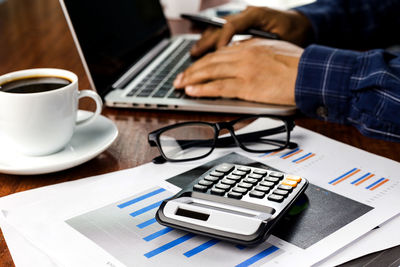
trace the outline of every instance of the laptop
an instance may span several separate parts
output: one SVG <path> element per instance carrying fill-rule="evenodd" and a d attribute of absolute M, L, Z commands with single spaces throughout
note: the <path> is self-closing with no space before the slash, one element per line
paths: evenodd
<path fill-rule="evenodd" d="M 61 5 L 78 51 L 91 85 L 103 99 L 106 106 L 126 108 L 176 110 L 249 114 L 265 113 L 279 115 L 292 115 L 295 111 L 295 107 L 254 103 L 235 99 L 217 98 L 193 98 L 184 94 L 184 90 L 175 90 L 172 84 L 177 74 L 186 69 L 193 61 L 188 52 L 200 35 L 186 34 L 172 37 L 159 0 L 121 0 L 117 1 L 103 0 L 90 1 L 70 0 L 60 0 Z"/>

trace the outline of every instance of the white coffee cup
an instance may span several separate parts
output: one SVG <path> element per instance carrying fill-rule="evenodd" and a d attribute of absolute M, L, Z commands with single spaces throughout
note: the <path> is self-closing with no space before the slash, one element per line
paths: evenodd
<path fill-rule="evenodd" d="M 58 69 L 42 68 L 40 69 L 30 69 L 13 72 L 0 76 L 0 137 L 10 147 L 23 154 L 31 156 L 40 156 L 52 154 L 64 148 L 66 144 L 70 141 L 73 135 L 75 127 L 79 127 L 91 123 L 100 113 L 102 109 L 102 101 L 99 95 L 91 90 L 78 90 L 78 79 L 76 75 L 69 71 Z M 13 81 L 44 77 L 53 77 L 63 79 L 70 83 L 59 88 L 47 91 L 28 93 L 21 93 L 9 92 L 2 90 L 1 86 L 5 87 Z M 78 100 L 84 97 L 90 97 L 96 102 L 96 110 L 92 116 L 82 121 L 77 122 Z"/>

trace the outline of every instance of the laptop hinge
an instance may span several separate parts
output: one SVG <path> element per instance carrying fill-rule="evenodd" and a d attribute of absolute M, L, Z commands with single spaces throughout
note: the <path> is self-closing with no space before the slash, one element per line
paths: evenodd
<path fill-rule="evenodd" d="M 112 88 L 119 88 L 119 89 L 123 88 L 138 74 L 156 57 L 170 44 L 170 40 L 166 39 L 165 39 L 160 42 L 135 64 L 123 75 L 114 83 L 113 82 Z"/>

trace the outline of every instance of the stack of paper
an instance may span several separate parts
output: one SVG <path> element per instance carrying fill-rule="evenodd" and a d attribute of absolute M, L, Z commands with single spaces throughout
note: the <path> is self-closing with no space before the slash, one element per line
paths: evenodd
<path fill-rule="evenodd" d="M 185 265 L 196 266 L 213 265 L 224 266 L 293 265 L 335 265 L 374 251 L 400 244 L 399 230 L 395 226 L 397 219 L 392 219 L 399 213 L 400 195 L 400 179 L 396 176 L 400 171 L 400 165 L 396 162 L 374 155 L 332 140 L 297 126 L 292 134 L 292 140 L 301 146 L 296 149 L 260 155 L 246 153 L 238 149 L 220 149 L 207 158 L 200 161 L 179 164 L 147 165 L 127 170 L 28 191 L 2 198 L 0 204 L 2 212 L 1 227 L 17 266 L 118 266 Z M 286 172 L 306 177 L 311 182 L 308 191 L 309 205 L 289 234 L 277 229 L 265 243 L 255 247 L 243 247 L 213 239 L 187 233 L 159 225 L 154 218 L 155 211 L 162 200 L 181 190 L 173 180 L 164 181 L 212 160 L 249 162 L 257 161 Z M 377 225 L 381 228 L 372 231 Z M 257 123 L 251 127 L 259 127 Z"/>

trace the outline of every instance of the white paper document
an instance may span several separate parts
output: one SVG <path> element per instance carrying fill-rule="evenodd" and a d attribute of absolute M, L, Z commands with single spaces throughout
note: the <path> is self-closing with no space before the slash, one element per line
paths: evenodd
<path fill-rule="evenodd" d="M 327 265 L 349 259 L 345 251 L 352 251 L 354 258 L 363 253 L 357 249 L 357 242 L 348 247 L 352 241 L 368 242 L 385 229 L 385 225 L 367 236 L 363 236 L 372 229 L 397 215 L 400 202 L 400 178 L 396 176 L 400 171 L 399 163 L 350 147 L 297 126 L 293 131 L 291 140 L 299 144 L 299 148 L 260 155 L 247 153 L 237 149 L 219 149 L 204 160 L 189 163 L 156 165 L 147 164 L 137 168 L 21 193 L 1 199 L 0 206 L 4 216 L 1 223 L 7 239 L 7 233 L 20 233 L 19 237 L 37 249 L 37 259 L 43 256 L 39 251 L 44 252 L 49 259 L 46 266 L 143 266 L 147 265 L 178 266 L 188 265 L 195 266 L 213 265 L 228 266 L 236 265 L 241 266 L 309 265 L 316 264 L 330 256 L 329 260 L 320 263 Z M 212 160 L 228 154 L 233 151 L 241 157 L 250 158 L 285 172 L 307 177 L 310 183 L 307 193 L 309 201 L 295 227 L 302 230 L 286 235 L 284 229 L 259 246 L 249 247 L 238 246 L 225 242 L 180 231 L 159 225 L 153 217 L 161 202 L 181 189 L 165 180 Z M 17 243 L 10 243 L 11 247 L 18 247 Z"/>

